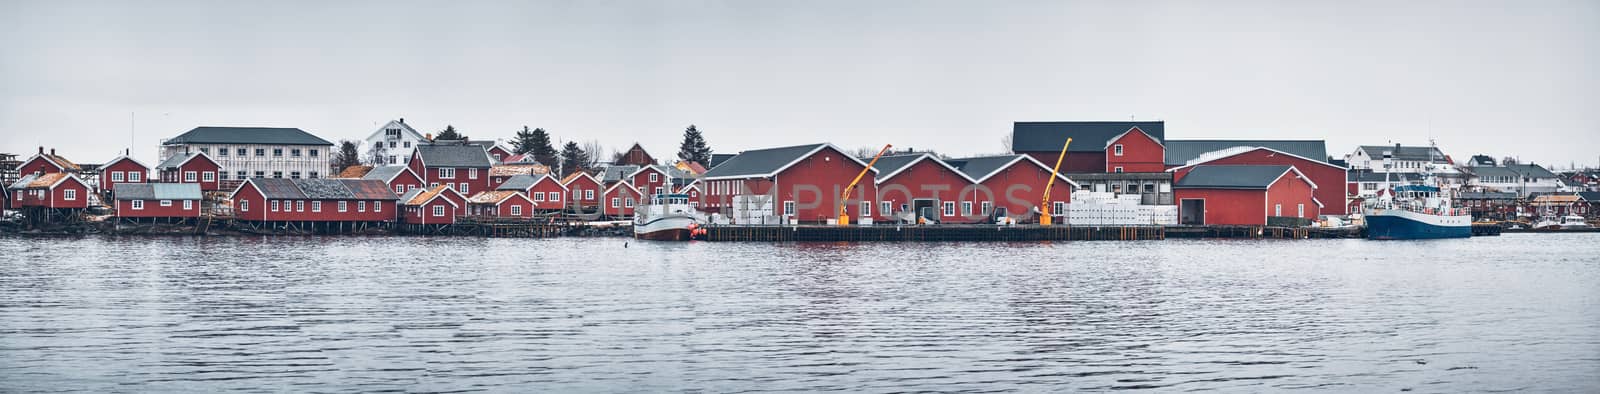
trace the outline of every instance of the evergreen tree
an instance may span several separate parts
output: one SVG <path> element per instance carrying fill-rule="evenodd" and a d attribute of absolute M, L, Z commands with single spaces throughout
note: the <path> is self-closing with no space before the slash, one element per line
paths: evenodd
<path fill-rule="evenodd" d="M 534 133 L 525 125 L 521 131 L 517 132 L 513 144 L 514 154 L 526 154 L 532 152 L 537 144 L 534 137 Z"/>
<path fill-rule="evenodd" d="M 341 172 L 347 168 L 353 166 L 360 164 L 360 156 L 358 148 L 354 141 L 346 140 L 342 140 L 338 152 L 333 159 L 333 166 L 337 169 L 336 173 Z"/>
<path fill-rule="evenodd" d="M 560 175 L 564 177 L 578 171 L 586 169 L 592 160 L 590 154 L 582 149 L 578 143 L 569 141 L 564 146 L 560 154 L 561 164 L 561 170 Z"/>
<path fill-rule="evenodd" d="M 558 159 L 556 150 L 553 146 L 549 135 L 543 128 L 535 128 L 532 132 L 530 141 L 532 146 L 529 152 L 535 159 L 538 163 L 546 165 L 556 165 Z"/>
<path fill-rule="evenodd" d="M 447 125 L 447 127 L 436 135 L 434 139 L 435 141 L 448 140 L 465 140 L 469 138 L 461 134 L 451 125 Z"/>
<path fill-rule="evenodd" d="M 678 155 L 679 160 L 697 162 L 703 165 L 708 165 L 711 158 L 712 151 L 705 141 L 701 132 L 697 129 L 695 125 L 690 125 L 684 132 L 684 139 L 680 146 L 680 151 Z"/>

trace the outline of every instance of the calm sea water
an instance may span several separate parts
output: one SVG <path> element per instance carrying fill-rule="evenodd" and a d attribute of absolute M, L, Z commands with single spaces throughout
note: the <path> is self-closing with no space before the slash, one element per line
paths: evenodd
<path fill-rule="evenodd" d="M 1005 244 L 775 244 L 651 243 L 619 239 L 339 238 L 0 238 L 0 391 L 431 391 L 909 391 L 1133 389 L 1263 391 L 1311 388 L 1353 392 L 1600 391 L 1600 235 L 1514 235 L 1426 242 L 1372 242 L 1360 240 L 1092 242 Z"/>

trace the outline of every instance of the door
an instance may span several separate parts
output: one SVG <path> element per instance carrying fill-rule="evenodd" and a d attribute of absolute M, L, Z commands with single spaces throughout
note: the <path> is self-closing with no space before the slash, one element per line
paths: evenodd
<path fill-rule="evenodd" d="M 1205 201 L 1201 199 L 1185 199 L 1181 201 L 1180 209 L 1181 215 L 1180 220 L 1180 224 L 1185 225 L 1204 225 L 1205 209 Z"/>
<path fill-rule="evenodd" d="M 936 206 L 937 206 L 938 201 L 931 199 L 912 199 L 912 212 L 914 212 L 918 218 L 926 218 L 931 221 L 935 221 L 939 218 Z M 912 221 L 916 221 L 915 217 Z"/>

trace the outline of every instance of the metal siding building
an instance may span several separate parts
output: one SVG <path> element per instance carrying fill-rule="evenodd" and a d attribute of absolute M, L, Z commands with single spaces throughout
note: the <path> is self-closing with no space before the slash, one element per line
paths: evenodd
<path fill-rule="evenodd" d="M 1320 186 L 1315 192 L 1315 198 L 1325 205 L 1320 213 L 1326 215 L 1348 215 L 1347 189 L 1339 186 L 1347 183 L 1347 169 L 1320 160 L 1303 157 L 1267 148 L 1258 147 L 1237 149 L 1205 159 L 1200 164 L 1210 166 L 1243 165 L 1291 166 L 1307 176 L 1311 182 Z M 1185 175 L 1196 167 L 1194 164 L 1168 170 L 1174 172 L 1175 181 L 1181 183 Z"/>

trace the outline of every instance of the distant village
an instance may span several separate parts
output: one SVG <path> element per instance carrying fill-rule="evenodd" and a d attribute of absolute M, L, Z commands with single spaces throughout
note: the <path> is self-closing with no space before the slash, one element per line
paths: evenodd
<path fill-rule="evenodd" d="M 222 220 L 260 230 L 405 229 L 426 233 L 467 221 L 502 220 L 547 221 L 627 220 L 654 196 L 676 193 L 730 225 L 823 224 L 843 214 L 858 218 L 858 224 L 1028 224 L 1047 214 L 1066 225 L 1325 225 L 1353 220 L 1365 201 L 1383 196 L 1401 185 L 1436 185 L 1479 221 L 1530 222 L 1542 217 L 1577 215 L 1593 219 L 1600 209 L 1600 170 L 1551 171 L 1542 165 L 1480 155 L 1454 156 L 1431 144 L 1371 144 L 1348 152 L 1328 152 L 1324 140 L 1239 140 L 1170 138 L 1165 121 L 1093 121 L 1015 122 L 1009 135 L 1010 153 L 961 158 L 896 149 L 850 151 L 826 142 L 716 154 L 692 125 L 675 157 L 663 160 L 638 144 L 604 159 L 596 144 L 567 143 L 558 151 L 543 130 L 523 130 L 509 140 L 466 139 L 452 127 L 435 134 L 420 132 L 400 118 L 382 125 L 364 140 L 335 143 L 298 128 L 200 126 L 161 141 L 158 162 L 152 166 L 125 155 L 84 161 L 67 147 L 40 147 L 26 154 L 0 154 L 0 175 L 7 218 L 32 228 L 86 222 L 197 224 Z"/>

